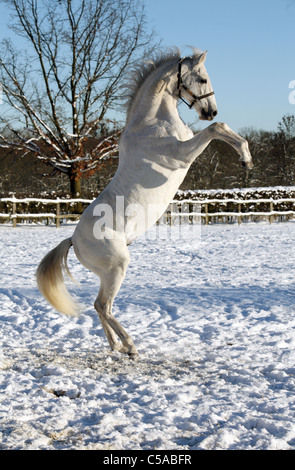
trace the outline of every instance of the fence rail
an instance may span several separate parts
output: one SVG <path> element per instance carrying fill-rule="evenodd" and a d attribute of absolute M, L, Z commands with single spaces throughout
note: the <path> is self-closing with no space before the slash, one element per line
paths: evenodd
<path fill-rule="evenodd" d="M 30 198 L 19 199 L 11 197 L 13 198 L 0 198 L 0 203 L 6 203 L 6 212 L 0 212 L 0 219 L 11 221 L 13 226 L 16 227 L 18 221 L 22 222 L 23 221 L 29 222 L 43 219 L 47 220 L 48 225 L 50 219 L 54 219 L 57 227 L 61 225 L 61 220 L 71 219 L 74 220 L 80 219 L 81 213 L 67 212 L 61 210 L 62 205 L 67 207 L 72 204 L 75 205 L 79 203 L 86 205 L 90 204 L 93 200 L 87 199 L 58 199 L 60 198 L 52 199 Z M 33 204 L 38 206 L 40 204 L 45 205 L 51 205 L 55 206 L 55 212 L 17 212 L 17 205 L 20 205 L 26 205 L 27 210 Z M 11 206 L 11 210 L 9 210 L 9 205 Z"/>
<path fill-rule="evenodd" d="M 158 222 L 161 224 L 188 223 L 200 222 L 205 224 L 214 223 L 230 223 L 248 221 L 255 221 L 263 219 L 268 219 L 271 224 L 275 220 L 288 220 L 293 219 L 295 212 L 295 198 L 288 198 L 274 199 L 270 198 L 250 199 L 246 200 L 242 199 L 227 198 L 225 199 L 208 199 L 198 200 L 194 199 L 172 200 L 165 213 Z M 4 209 L 4 212 L 0 212 L 0 222 L 4 222 L 8 221 L 14 228 L 19 223 L 31 223 L 42 220 L 49 224 L 49 220 L 53 220 L 57 228 L 68 220 L 78 220 L 82 213 L 72 212 L 78 202 L 87 207 L 93 200 L 87 199 L 53 199 L 27 198 L 19 199 L 12 197 L 10 198 L 0 198 L 0 211 Z M 51 207 L 49 212 L 38 212 L 38 205 Z M 17 210 L 20 205 L 22 210 Z M 33 207 L 33 212 L 28 210 Z"/>

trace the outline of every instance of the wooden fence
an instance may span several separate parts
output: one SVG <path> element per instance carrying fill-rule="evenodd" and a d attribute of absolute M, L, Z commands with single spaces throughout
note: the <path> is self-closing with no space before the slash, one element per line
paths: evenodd
<path fill-rule="evenodd" d="M 193 199 L 173 200 L 169 205 L 165 213 L 157 223 L 163 224 L 202 223 L 206 224 L 213 223 L 241 223 L 245 221 L 250 221 L 267 220 L 271 223 L 275 220 L 289 220 L 293 218 L 295 214 L 295 199 L 291 198 L 277 199 L 228 199 L 211 199 L 197 200 Z M 75 213 L 75 208 L 79 202 L 83 209 L 93 201 L 86 199 L 44 199 L 30 198 L 18 199 L 13 197 L 11 198 L 0 198 L 0 219 L 0 223 L 8 223 L 15 227 L 20 223 L 25 223 L 29 224 L 41 221 L 49 225 L 51 221 L 58 227 L 69 220 L 76 221 L 80 218 L 81 213 Z M 50 209 L 46 211 L 39 212 L 39 205 Z"/>
<path fill-rule="evenodd" d="M 252 221 L 267 220 L 271 223 L 276 220 L 291 220 L 295 214 L 295 199 L 290 198 L 274 199 L 267 199 L 263 198 L 246 200 L 240 199 L 227 198 L 225 199 L 216 199 L 192 200 L 186 199 L 179 201 L 172 201 L 172 207 L 178 207 L 178 211 L 171 211 L 170 215 L 172 219 L 178 217 L 180 220 L 186 217 L 189 221 L 192 217 L 200 218 L 202 223 L 206 224 L 213 223 L 232 223 L 236 222 L 240 224 L 245 221 Z M 170 208 L 168 207 L 168 218 Z M 287 211 L 285 206 L 289 206 Z M 187 208 L 183 212 L 183 207 Z M 163 216 L 167 217 L 167 213 Z"/>

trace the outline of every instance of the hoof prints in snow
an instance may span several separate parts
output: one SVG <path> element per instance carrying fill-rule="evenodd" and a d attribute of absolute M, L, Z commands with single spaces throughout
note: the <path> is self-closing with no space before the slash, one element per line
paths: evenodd
<path fill-rule="evenodd" d="M 295 225 L 290 222 L 278 224 L 246 224 L 242 226 L 202 226 L 201 239 L 197 240 L 190 236 L 189 226 L 183 240 L 139 240 L 130 246 L 131 261 L 124 284 L 114 305 L 114 313 L 133 338 L 139 351 L 139 358 L 132 359 L 110 351 L 93 307 L 99 284 L 98 279 L 79 265 L 71 251 L 69 262 L 71 271 L 81 287 L 69 284 L 71 290 L 85 309 L 79 318 L 70 318 L 57 314 L 38 293 L 35 283 L 35 269 L 41 257 L 61 240 L 71 235 L 71 229 L 34 228 L 0 229 L 2 261 L 0 297 L 0 419 L 1 449 L 237 449 L 295 449 L 294 419 L 295 365 L 294 265 Z"/>

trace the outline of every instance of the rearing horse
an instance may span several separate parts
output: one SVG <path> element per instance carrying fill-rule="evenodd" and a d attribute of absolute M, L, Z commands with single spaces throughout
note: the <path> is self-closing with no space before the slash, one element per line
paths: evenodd
<path fill-rule="evenodd" d="M 186 126 L 180 117 L 176 105 L 181 98 L 190 108 L 195 108 L 201 119 L 211 121 L 217 114 L 217 107 L 210 80 L 204 65 L 206 53 L 195 53 L 189 57 L 181 58 L 179 52 L 164 54 L 147 64 L 142 64 L 134 74 L 128 106 L 126 125 L 119 143 L 119 163 L 117 171 L 113 179 L 100 195 L 84 211 L 72 237 L 63 241 L 43 258 L 37 270 L 37 281 L 41 293 L 58 311 L 71 315 L 77 314 L 77 308 L 65 286 L 63 274 L 65 270 L 69 273 L 66 261 L 69 249 L 72 245 L 80 263 L 100 277 L 100 290 L 94 305 L 99 317 L 112 350 L 116 350 L 131 355 L 137 354 L 136 348 L 131 338 L 112 314 L 112 304 L 124 279 L 129 261 L 128 245 L 142 233 L 154 224 L 163 213 L 179 187 L 192 163 L 204 150 L 213 139 L 223 140 L 236 149 L 243 164 L 251 168 L 252 162 L 247 142 L 223 123 L 212 124 L 196 135 Z"/>

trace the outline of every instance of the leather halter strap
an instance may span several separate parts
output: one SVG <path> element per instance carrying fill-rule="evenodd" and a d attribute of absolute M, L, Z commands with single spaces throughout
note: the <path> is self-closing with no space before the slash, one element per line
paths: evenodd
<path fill-rule="evenodd" d="M 197 96 L 184 84 L 181 73 L 182 63 L 186 58 L 185 56 L 184 58 L 180 59 L 178 63 L 178 75 L 177 73 L 178 81 L 177 88 L 179 92 L 179 97 L 191 110 L 194 105 L 195 103 L 210 96 L 214 95 L 214 91 L 208 93 L 203 95 Z M 192 103 L 188 103 L 181 95 L 181 89 L 184 89 L 193 99 Z"/>

